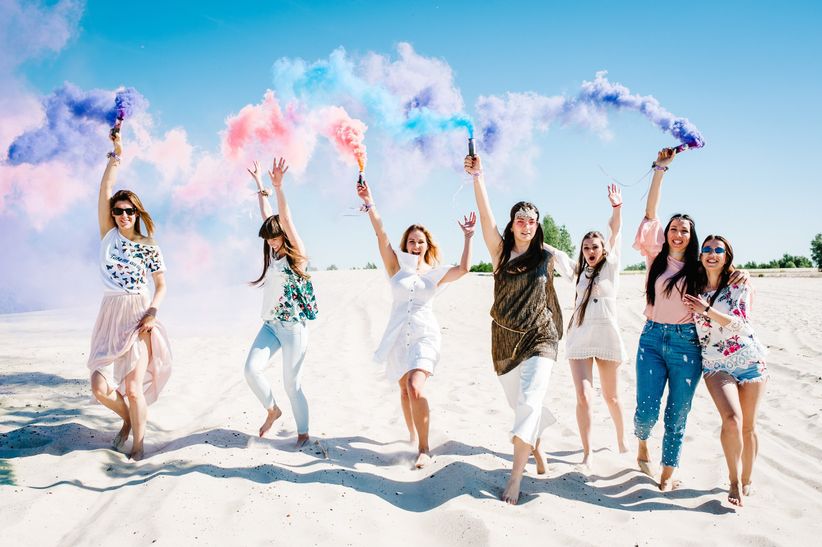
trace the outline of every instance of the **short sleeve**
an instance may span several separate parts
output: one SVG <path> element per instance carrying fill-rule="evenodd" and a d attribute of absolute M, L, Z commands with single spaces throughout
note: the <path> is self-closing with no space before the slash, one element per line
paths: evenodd
<path fill-rule="evenodd" d="M 751 300 L 751 289 L 746 285 L 733 285 L 729 287 L 729 309 L 728 314 L 732 318 L 730 324 L 726 326 L 727 329 L 738 332 L 744 330 L 748 322 L 748 316 Z"/>
<path fill-rule="evenodd" d="M 607 248 L 608 253 L 606 257 L 606 260 L 608 263 L 618 267 L 621 259 L 621 245 L 622 241 L 621 230 L 615 235 L 613 248 Z M 607 241 L 611 241 L 611 236 L 612 234 L 609 226 L 609 232 Z"/>
<path fill-rule="evenodd" d="M 647 263 L 652 262 L 661 251 L 664 241 L 664 236 L 662 224 L 657 218 L 652 219 L 644 218 L 637 231 L 633 246 L 634 249 L 640 251 L 641 255 L 646 258 Z"/>
<path fill-rule="evenodd" d="M 162 253 L 159 246 L 152 245 L 147 247 L 146 256 L 146 267 L 150 273 L 164 272 L 166 269 Z"/>
<path fill-rule="evenodd" d="M 549 251 L 554 255 L 554 268 L 565 280 L 572 281 L 575 275 L 575 265 L 569 256 L 564 252 L 553 247 L 547 246 Z"/>

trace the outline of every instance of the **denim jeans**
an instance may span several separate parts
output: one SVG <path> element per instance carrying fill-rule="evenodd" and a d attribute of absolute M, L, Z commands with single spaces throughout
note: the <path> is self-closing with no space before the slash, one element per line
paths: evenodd
<path fill-rule="evenodd" d="M 305 322 L 287 322 L 271 320 L 265 321 L 253 343 L 246 360 L 244 372 L 249 386 L 266 409 L 273 408 L 276 404 L 270 385 L 263 373 L 272 357 L 281 347 L 283 356 L 283 384 L 290 403 L 297 427 L 298 434 L 308 433 L 309 413 L 307 401 L 301 386 L 301 371 L 307 347 L 308 331 Z"/>
<path fill-rule="evenodd" d="M 642 440 L 647 439 L 658 419 L 662 396 L 667 383 L 668 393 L 664 416 L 665 429 L 662 447 L 662 465 L 678 467 L 685 428 L 693 397 L 701 375 L 702 367 L 701 351 L 695 326 L 691 324 L 664 324 L 647 321 L 640 337 L 636 363 L 636 409 L 634 417 L 635 435 Z"/>

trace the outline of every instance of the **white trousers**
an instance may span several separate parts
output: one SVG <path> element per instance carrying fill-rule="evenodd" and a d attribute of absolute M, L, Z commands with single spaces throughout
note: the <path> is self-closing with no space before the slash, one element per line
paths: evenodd
<path fill-rule="evenodd" d="M 515 412 L 513 428 L 510 432 L 510 438 L 512 442 L 515 436 L 534 447 L 544 429 L 555 421 L 549 411 L 543 408 L 543 402 L 547 390 L 554 361 L 544 357 L 535 356 L 524 361 L 511 371 L 498 377 L 506 396 L 509 405 Z M 543 418 L 543 409 L 547 415 Z"/>

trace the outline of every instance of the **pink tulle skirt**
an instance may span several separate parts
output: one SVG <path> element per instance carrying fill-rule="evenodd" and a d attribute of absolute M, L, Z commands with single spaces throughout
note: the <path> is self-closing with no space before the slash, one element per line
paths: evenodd
<path fill-rule="evenodd" d="M 125 377 L 136 368 L 144 350 L 143 344 L 138 344 L 139 338 L 136 328 L 148 307 L 150 302 L 148 295 L 143 294 L 109 293 L 104 296 L 92 335 L 88 366 L 91 376 L 97 371 L 105 377 L 109 385 L 125 396 Z M 143 390 L 147 404 L 151 404 L 157 400 L 161 391 L 171 375 L 172 357 L 167 334 L 162 324 L 158 320 L 150 332 L 151 356 L 144 379 Z"/>

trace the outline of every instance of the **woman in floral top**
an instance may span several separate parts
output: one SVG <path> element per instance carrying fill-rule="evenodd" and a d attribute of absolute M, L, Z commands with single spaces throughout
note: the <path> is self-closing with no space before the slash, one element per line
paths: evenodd
<path fill-rule="evenodd" d="M 748 321 L 750 302 L 750 286 L 731 283 L 730 278 L 733 271 L 733 250 L 727 239 L 718 235 L 710 235 L 703 241 L 700 257 L 703 276 L 703 282 L 698 296 L 685 295 L 684 301 L 694 315 L 702 352 L 703 373 L 707 387 L 722 418 L 721 441 L 729 471 L 730 485 L 728 500 L 731 504 L 742 506 L 742 496 L 750 493 L 751 475 L 758 449 L 758 441 L 755 429 L 757 409 L 765 388 L 767 377 L 764 348 L 757 338 Z"/>
<path fill-rule="evenodd" d="M 98 216 L 101 239 L 99 269 L 104 286 L 104 294 L 92 336 L 88 363 L 92 392 L 97 400 L 122 418 L 123 423 L 113 442 L 114 449 L 121 450 L 131 434 L 134 439 L 129 458 L 137 461 L 144 457 L 143 443 L 147 419 L 147 406 L 155 402 L 171 374 L 171 351 L 165 329 L 155 316 L 166 294 L 165 267 L 160 249 L 153 239 L 154 227 L 153 220 L 136 194 L 128 190 L 113 191 L 122 152 L 120 133 L 113 135 L 114 152 L 109 154 L 108 163 L 101 181 L 98 203 Z M 154 284 L 153 295 L 148 284 L 149 276 Z M 141 233 L 144 226 L 147 234 Z"/>
<path fill-rule="evenodd" d="M 263 187 L 260 165 L 255 161 L 252 169 L 248 169 L 258 187 L 258 199 L 263 223 L 258 234 L 263 240 L 263 272 L 253 285 L 262 285 L 264 290 L 261 316 L 264 322 L 249 352 L 244 369 L 247 382 L 268 413 L 258 432 L 261 438 L 283 413 L 276 403 L 270 386 L 263 373 L 273 355 L 282 347 L 283 359 L 283 382 L 297 426 L 297 447 L 303 446 L 308 440 L 309 413 L 307 401 L 301 385 L 301 373 L 307 347 L 308 337 L 307 321 L 316 318 L 318 310 L 312 284 L 305 272 L 307 261 L 305 248 L 293 222 L 282 186 L 283 177 L 288 169 L 284 159 L 275 160 L 269 174 L 277 201 L 279 214 L 274 215 L 267 198 L 269 194 Z"/>

